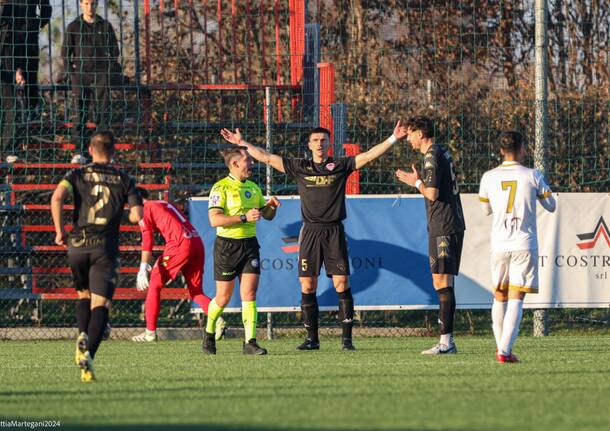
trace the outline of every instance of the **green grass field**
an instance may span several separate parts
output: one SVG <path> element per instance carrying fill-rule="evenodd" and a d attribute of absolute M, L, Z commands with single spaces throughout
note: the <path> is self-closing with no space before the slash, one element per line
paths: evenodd
<path fill-rule="evenodd" d="M 243 357 L 239 340 L 220 341 L 217 357 L 204 357 L 200 352 L 200 343 L 193 341 L 166 341 L 151 345 L 140 345 L 125 341 L 111 341 L 103 344 L 96 360 L 97 383 L 81 384 L 73 358 L 73 342 L 0 342 L 0 420 L 60 420 L 62 429 L 108 429 L 185 430 L 189 429 L 224 430 L 350 429 L 367 430 L 601 430 L 610 428 L 610 338 L 595 336 L 567 337 L 554 336 L 541 339 L 522 337 L 517 341 L 516 352 L 524 359 L 521 364 L 499 365 L 494 361 L 494 345 L 491 337 L 458 337 L 459 355 L 423 358 L 418 352 L 435 342 L 429 338 L 356 338 L 358 352 L 341 352 L 336 339 L 324 340 L 320 352 L 296 352 L 297 340 L 277 340 L 260 342 L 271 351 L 268 357 Z"/>

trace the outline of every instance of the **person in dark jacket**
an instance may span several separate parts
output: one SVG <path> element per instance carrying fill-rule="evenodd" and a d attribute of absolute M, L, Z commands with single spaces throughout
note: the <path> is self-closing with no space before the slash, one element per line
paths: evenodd
<path fill-rule="evenodd" d="M 39 59 L 39 33 L 50 21 L 52 13 L 52 8 L 48 0 L 21 0 L 21 4 L 17 6 L 18 11 L 15 15 L 16 38 L 15 43 L 15 58 L 16 66 L 23 70 L 25 80 L 24 95 L 29 118 L 35 118 L 38 116 L 39 94 L 38 81 Z"/>
<path fill-rule="evenodd" d="M 83 141 L 83 127 L 87 120 L 91 103 L 93 106 L 93 117 L 98 129 L 108 129 L 110 116 L 110 85 L 113 78 L 122 75 L 117 60 L 120 53 L 115 33 L 111 24 L 96 14 L 97 0 L 81 0 L 80 5 L 83 14 L 69 24 L 65 31 L 62 53 L 65 71 L 70 82 L 73 102 L 72 117 L 72 138 L 77 150 L 82 149 L 81 145 Z"/>
<path fill-rule="evenodd" d="M 0 149 L 3 154 L 9 152 L 15 133 L 15 122 L 16 100 L 15 84 L 23 86 L 28 110 L 34 112 L 38 104 L 38 90 L 37 79 L 39 59 L 38 39 L 40 30 L 49 22 L 52 10 L 48 0 L 0 0 Z M 15 161 L 14 155 L 9 155 L 6 161 Z"/>

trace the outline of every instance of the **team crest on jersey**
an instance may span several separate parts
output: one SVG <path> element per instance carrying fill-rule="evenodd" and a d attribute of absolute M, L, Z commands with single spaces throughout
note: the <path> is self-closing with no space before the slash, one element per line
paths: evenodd
<path fill-rule="evenodd" d="M 335 164 L 331 162 L 327 164 L 325 165 L 327 166 L 325 166 L 327 170 L 331 171 L 335 168 Z"/>
<path fill-rule="evenodd" d="M 250 199 L 252 197 L 252 193 L 250 191 L 246 191 L 245 193 L 245 197 L 248 199 Z"/>

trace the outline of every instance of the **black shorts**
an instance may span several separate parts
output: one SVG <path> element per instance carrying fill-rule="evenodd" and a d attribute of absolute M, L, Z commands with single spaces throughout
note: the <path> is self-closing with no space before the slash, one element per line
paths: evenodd
<path fill-rule="evenodd" d="M 324 265 L 327 276 L 331 277 L 334 275 L 350 275 L 350 270 L 347 245 L 343 223 L 327 224 L 314 224 L 304 223 L 301 229 L 299 239 L 299 259 L 298 263 L 299 271 L 299 277 L 313 277 L 319 275 L 322 264 Z"/>
<path fill-rule="evenodd" d="M 245 273 L 252 274 L 260 274 L 260 247 L 256 237 L 243 239 L 233 239 L 221 237 L 216 237 L 214 245 L 214 276 L 216 281 L 230 281 L 241 274 Z"/>
<path fill-rule="evenodd" d="M 464 232 L 443 236 L 429 237 L 429 247 L 430 269 L 432 274 L 449 274 L 458 275 L 459 271 L 464 236 Z"/>
<path fill-rule="evenodd" d="M 105 247 L 95 247 L 91 248 L 69 248 L 68 253 L 68 262 L 73 275 L 75 289 L 78 291 L 89 290 L 93 293 L 108 299 L 112 299 L 118 280 L 119 264 L 118 253 L 109 253 Z"/>

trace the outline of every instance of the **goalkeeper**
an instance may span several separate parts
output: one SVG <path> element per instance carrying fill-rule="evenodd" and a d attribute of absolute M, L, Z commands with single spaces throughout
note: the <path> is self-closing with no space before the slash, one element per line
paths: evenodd
<path fill-rule="evenodd" d="M 152 342 L 157 340 L 156 328 L 160 307 L 161 289 L 181 272 L 185 278 L 191 299 L 200 306 L 204 313 L 208 313 L 210 298 L 203 293 L 202 284 L 202 279 L 205 256 L 203 243 L 197 232 L 182 212 L 169 202 L 148 200 L 148 194 L 145 189 L 137 188 L 144 199 L 144 215 L 139 224 L 142 235 L 142 251 L 140 269 L 137 276 L 137 289 L 141 291 L 148 290 L 145 305 L 146 331 L 133 337 L 132 340 L 138 342 Z M 154 241 L 154 231 L 161 233 L 166 242 L 164 251 L 151 269 L 150 263 Z M 222 338 L 225 326 L 224 321 L 217 322 L 216 339 Z"/>

